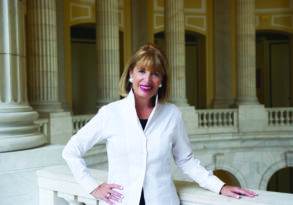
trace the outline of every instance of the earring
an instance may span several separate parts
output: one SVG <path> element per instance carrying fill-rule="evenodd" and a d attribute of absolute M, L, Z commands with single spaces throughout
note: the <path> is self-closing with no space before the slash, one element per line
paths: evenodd
<path fill-rule="evenodd" d="M 133 83 L 133 78 L 131 76 L 129 79 L 130 84 L 131 83 Z"/>
<path fill-rule="evenodd" d="M 162 84 L 160 84 L 159 87 L 160 89 L 162 86 Z"/>

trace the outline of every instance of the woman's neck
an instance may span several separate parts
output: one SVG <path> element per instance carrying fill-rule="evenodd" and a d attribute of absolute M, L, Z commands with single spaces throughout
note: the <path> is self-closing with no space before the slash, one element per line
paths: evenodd
<path fill-rule="evenodd" d="M 154 106 L 153 100 L 152 98 L 150 99 L 142 99 L 138 97 L 135 97 L 135 106 L 138 117 L 138 118 L 143 119 L 148 119 L 151 112 Z"/>

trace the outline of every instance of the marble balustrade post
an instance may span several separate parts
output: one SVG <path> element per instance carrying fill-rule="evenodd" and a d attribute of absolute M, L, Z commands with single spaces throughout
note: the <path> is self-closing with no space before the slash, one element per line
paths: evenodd
<path fill-rule="evenodd" d="M 38 118 L 38 114 L 29 106 L 27 98 L 26 63 L 25 51 L 24 16 L 24 11 L 23 2 L 19 0 L 1 0 L 0 3 L 0 81 L 0 152 L 19 150 L 31 148 L 39 146 L 46 142 L 45 138 L 38 130 L 38 125 L 34 124 L 34 121 Z"/>

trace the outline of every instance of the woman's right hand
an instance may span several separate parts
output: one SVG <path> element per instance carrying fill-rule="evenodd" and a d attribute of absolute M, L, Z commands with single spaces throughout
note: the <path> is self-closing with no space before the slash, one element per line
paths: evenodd
<path fill-rule="evenodd" d="M 122 186 L 115 184 L 110 184 L 104 183 L 100 185 L 94 190 L 90 193 L 92 196 L 99 200 L 102 200 L 106 202 L 111 205 L 114 205 L 114 202 L 121 202 L 123 198 L 123 195 L 120 193 L 114 190 L 115 189 L 117 189 L 122 190 L 123 188 Z"/>

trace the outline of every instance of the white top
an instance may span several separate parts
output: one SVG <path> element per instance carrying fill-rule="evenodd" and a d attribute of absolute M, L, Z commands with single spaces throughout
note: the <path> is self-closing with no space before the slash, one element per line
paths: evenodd
<path fill-rule="evenodd" d="M 106 140 L 108 159 L 108 183 L 115 183 L 123 186 L 124 190 L 119 190 L 124 196 L 121 204 L 130 205 L 138 205 L 143 187 L 146 205 L 179 205 L 179 201 L 171 174 L 171 161 L 173 156 L 177 165 L 186 174 L 201 186 L 214 192 L 219 193 L 224 183 L 211 173 L 201 166 L 199 160 L 193 158 L 193 154 L 180 111 L 175 105 L 167 103 L 161 104 L 156 99 L 156 104 L 143 131 L 136 112 L 134 97 L 132 90 L 127 97 L 121 100 L 114 102 L 102 107 L 96 115 L 82 128 L 73 136 L 63 150 L 63 157 L 72 171 L 75 178 L 85 189 L 89 194 L 99 185 L 91 175 L 82 156 L 97 143 Z M 100 204 L 107 204 L 101 201 Z"/>

